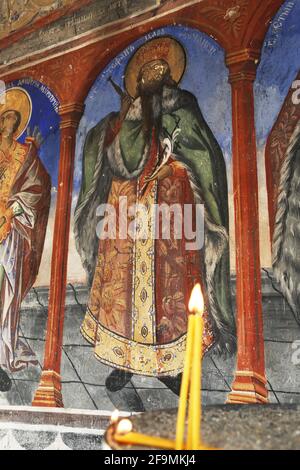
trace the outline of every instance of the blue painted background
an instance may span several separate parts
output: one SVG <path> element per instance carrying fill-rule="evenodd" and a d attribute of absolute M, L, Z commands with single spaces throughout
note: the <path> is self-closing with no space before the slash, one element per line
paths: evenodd
<path fill-rule="evenodd" d="M 20 87 L 26 90 L 30 96 L 32 101 L 32 115 L 29 123 L 29 127 L 32 132 L 36 125 L 42 135 L 43 141 L 39 151 L 39 155 L 47 170 L 51 176 L 52 186 L 57 187 L 60 141 L 60 136 L 59 125 L 60 119 L 58 113 L 59 102 L 52 92 L 42 84 L 34 80 L 28 79 L 21 79 L 12 82 L 6 85 L 6 88 L 10 88 L 16 86 Z M 19 139 L 20 142 L 24 142 L 26 135 L 26 130 Z"/>

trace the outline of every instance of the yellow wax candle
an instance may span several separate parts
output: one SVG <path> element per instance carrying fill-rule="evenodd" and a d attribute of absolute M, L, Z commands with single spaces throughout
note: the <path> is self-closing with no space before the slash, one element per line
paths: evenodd
<path fill-rule="evenodd" d="M 151 436 L 133 432 L 128 433 L 123 435 L 116 433 L 115 432 L 114 437 L 115 441 L 119 444 L 136 446 L 140 446 L 150 448 L 155 448 L 169 450 L 175 450 L 175 441 L 170 440 L 162 438 Z"/>
<path fill-rule="evenodd" d="M 186 412 L 191 373 L 193 350 L 195 316 L 190 314 L 188 318 L 187 334 L 186 347 L 185 360 L 181 386 L 179 401 L 177 421 L 176 432 L 176 450 L 184 450 L 184 438 L 185 428 Z"/>
<path fill-rule="evenodd" d="M 201 441 L 201 388 L 202 366 L 202 351 L 203 329 L 203 321 L 204 301 L 200 284 L 196 284 L 193 290 L 189 304 L 189 311 L 195 313 L 194 338 L 193 349 L 192 370 L 190 390 L 190 399 L 188 423 L 189 428 L 187 449 L 196 450 L 200 447 Z"/>
<path fill-rule="evenodd" d="M 201 408 L 202 404 L 201 395 L 202 360 L 202 348 L 203 326 L 203 321 L 202 314 L 199 313 L 195 315 L 194 353 L 192 370 L 191 389 L 190 399 L 191 401 L 191 406 L 190 408 L 192 412 L 190 421 L 192 432 L 192 449 L 197 450 L 199 446 L 202 441 L 201 436 L 201 424 L 202 412 Z"/>
<path fill-rule="evenodd" d="M 193 449 L 192 444 L 193 446 L 193 430 L 190 421 L 190 417 L 191 417 L 193 413 L 192 402 L 189 396 L 188 407 L 188 417 L 187 436 L 187 440 L 186 447 L 188 450 L 192 450 Z M 190 397 L 191 395 L 191 379 L 190 381 Z M 191 373 L 191 377 L 192 375 L 193 365 L 192 363 Z M 194 349 L 193 347 L 193 351 L 194 353 Z"/>

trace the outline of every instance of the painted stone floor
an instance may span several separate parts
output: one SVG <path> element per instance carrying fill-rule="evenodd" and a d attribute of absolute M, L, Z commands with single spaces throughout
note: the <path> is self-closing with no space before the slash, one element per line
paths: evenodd
<path fill-rule="evenodd" d="M 84 315 L 87 293 L 85 287 L 68 284 L 63 350 L 62 355 L 62 381 L 64 408 L 112 411 L 116 408 L 125 411 L 134 411 L 137 402 L 142 402 L 145 410 L 151 410 L 176 407 L 177 397 L 157 379 L 135 376 L 122 392 L 108 393 L 105 387 L 105 380 L 112 369 L 102 364 L 94 358 L 92 349 L 81 336 L 79 329 Z M 294 318 L 292 313 L 278 292 L 273 287 L 265 271 L 263 277 L 263 305 L 265 332 L 265 345 L 266 365 L 271 404 L 300 404 L 300 327 Z M 40 288 L 31 290 L 23 304 L 21 322 L 21 334 L 37 354 L 39 365 L 11 375 L 13 386 L 9 392 L 0 394 L 0 406 L 14 405 L 19 406 L 30 405 L 39 381 L 43 360 L 44 341 L 47 315 L 48 289 Z M 214 355 L 209 355 L 204 358 L 203 371 L 203 401 L 205 405 L 224 404 L 233 379 L 235 358 L 224 359 Z"/>

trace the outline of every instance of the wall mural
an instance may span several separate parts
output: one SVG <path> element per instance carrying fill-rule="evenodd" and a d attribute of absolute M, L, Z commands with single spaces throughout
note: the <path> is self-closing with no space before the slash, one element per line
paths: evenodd
<path fill-rule="evenodd" d="M 77 133 L 75 170 L 68 265 L 68 279 L 62 359 L 62 393 L 65 407 L 107 410 L 119 409 L 133 411 L 161 408 L 175 404 L 179 390 L 186 339 L 186 314 L 190 292 L 195 282 L 201 282 L 205 304 L 205 321 L 203 373 L 203 398 L 205 403 L 224 403 L 230 391 L 236 364 L 235 278 L 236 274 L 236 245 L 234 229 L 231 92 L 223 49 L 211 37 L 192 28 L 178 24 L 153 30 L 130 44 L 116 56 L 111 57 L 92 85 L 85 99 L 85 108 Z M 287 96 L 292 96 L 300 67 L 299 50 L 292 47 L 300 39 L 299 2 L 286 1 L 276 16 L 266 37 L 254 87 L 258 160 L 261 263 L 263 271 L 263 289 L 266 363 L 271 402 L 297 401 L 299 382 L 295 354 L 300 328 L 293 315 L 299 313 L 297 298 L 298 263 L 296 257 L 298 242 L 297 169 L 299 136 L 295 133 L 293 145 L 288 154 L 290 114 L 285 112 Z M 30 404 L 39 382 L 40 368 L 34 366 L 17 372 L 25 362 L 43 362 L 54 211 L 56 202 L 59 143 L 58 100 L 44 84 L 26 78 L 8 84 L 7 103 L 13 103 L 1 111 L 1 134 L 23 132 L 12 137 L 17 150 L 31 142 L 35 161 L 41 166 L 45 182 L 36 216 L 42 218 L 41 227 L 29 227 L 34 237 L 38 236 L 34 276 L 23 285 L 19 268 L 24 262 L 22 256 L 13 258 L 15 263 L 12 273 L 15 290 L 6 281 L 5 263 L 2 272 L 2 300 L 5 306 L 18 293 L 16 304 L 9 304 L 8 310 L 15 307 L 15 325 L 9 329 L 3 324 L 1 334 L 12 342 L 19 336 L 21 355 L 15 354 L 13 363 L 6 352 L 1 350 L 2 388 L 11 388 L 0 397 L 12 404 Z M 289 233 L 281 229 L 280 250 L 271 251 L 268 194 L 271 179 L 276 190 L 274 218 L 284 215 L 284 225 L 289 227 Z M 22 214 L 22 201 L 8 214 L 12 222 L 0 228 L 3 248 L 13 236 L 15 224 L 26 216 L 27 206 Z M 282 149 L 281 161 L 274 160 L 265 168 L 270 142 L 286 142 Z M 38 305 L 36 318 L 30 320 L 25 307 L 34 298 Z M 282 262 L 277 272 L 277 281 L 286 280 L 286 285 L 278 285 L 273 277 L 272 264 L 280 258 Z M 292 198 L 283 208 L 283 201 L 276 191 L 279 187 Z M 169 214 L 170 228 L 163 225 L 165 206 L 173 208 Z M 5 141 L 1 139 L 1 151 L 5 162 Z M 33 287 L 23 302 L 24 312 L 20 307 L 21 298 Z M 192 229 L 189 234 L 183 229 L 186 221 Z M 286 176 L 288 172 L 287 186 L 280 186 Z"/>

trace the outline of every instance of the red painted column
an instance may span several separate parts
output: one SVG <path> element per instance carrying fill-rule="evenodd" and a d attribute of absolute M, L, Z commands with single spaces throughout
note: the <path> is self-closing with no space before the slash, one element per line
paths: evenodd
<path fill-rule="evenodd" d="M 259 58 L 259 51 L 245 49 L 245 50 L 227 54 L 226 62 L 230 72 L 230 81 L 232 88 L 233 144 L 233 183 L 235 214 L 236 253 L 236 279 L 238 348 L 237 359 L 237 368 L 231 392 L 228 398 L 228 403 L 266 403 L 268 399 L 265 371 L 261 283 L 260 251 L 259 240 L 258 187 L 256 141 L 254 113 L 254 100 L 253 85 L 256 75 L 256 69 Z"/>
<path fill-rule="evenodd" d="M 33 401 L 33 406 L 63 407 L 63 403 L 61 391 L 61 379 L 60 375 L 63 333 L 66 288 L 67 272 L 67 265 L 69 242 L 70 219 L 72 198 L 75 151 L 76 133 L 84 108 L 82 104 L 73 103 L 60 106 L 61 125 L 60 123 L 61 137 L 59 171 L 56 213 L 55 218 L 51 273 L 49 306 L 43 369 L 39 385 Z"/>

